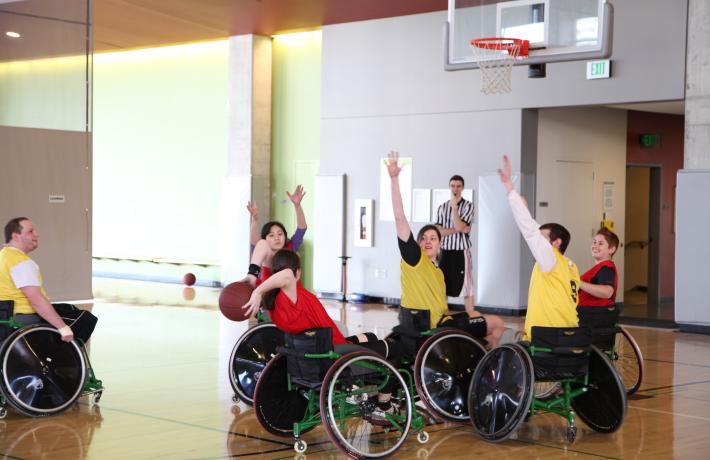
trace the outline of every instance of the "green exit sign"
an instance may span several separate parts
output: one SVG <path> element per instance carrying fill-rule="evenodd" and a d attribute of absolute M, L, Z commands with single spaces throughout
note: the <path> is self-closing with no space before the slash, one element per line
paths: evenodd
<path fill-rule="evenodd" d="M 660 146 L 661 140 L 661 136 L 658 134 L 641 134 L 639 138 L 639 142 L 642 147 L 647 148 L 652 148 Z"/>
<path fill-rule="evenodd" d="M 611 74 L 611 60 L 599 60 L 597 61 L 588 61 L 586 69 L 586 79 L 592 79 L 609 78 Z"/>

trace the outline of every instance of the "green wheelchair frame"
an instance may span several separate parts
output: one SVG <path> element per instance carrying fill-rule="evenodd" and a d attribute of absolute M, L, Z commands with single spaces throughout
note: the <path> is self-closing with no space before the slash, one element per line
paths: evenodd
<path fill-rule="evenodd" d="M 292 436 L 294 440 L 294 450 L 298 453 L 305 453 L 308 444 L 302 439 L 303 435 L 322 423 L 328 435 L 337 447 L 349 456 L 358 457 L 378 458 L 378 454 L 363 454 L 352 449 L 340 442 L 326 421 L 330 419 L 328 414 L 324 414 L 324 406 L 328 399 L 329 390 L 326 386 L 335 385 L 338 372 L 353 363 L 365 370 L 367 375 L 379 374 L 382 378 L 373 386 L 373 382 L 363 382 L 361 374 L 347 377 L 349 388 L 345 391 L 335 389 L 333 402 L 326 410 L 333 410 L 334 423 L 343 431 L 348 419 L 355 417 L 366 417 L 360 404 L 368 399 L 368 395 L 381 392 L 393 377 L 390 371 L 395 370 L 400 374 L 400 386 L 392 396 L 392 401 L 408 401 L 408 409 L 401 414 L 384 414 L 389 426 L 382 427 L 384 432 L 396 430 L 403 434 L 398 440 L 394 452 L 400 447 L 410 429 L 417 432 L 417 440 L 421 443 L 427 442 L 429 437 L 425 430 L 426 424 L 424 417 L 417 413 L 414 380 L 410 370 L 386 366 L 377 362 L 387 362 L 382 357 L 367 349 L 357 347 L 353 351 L 341 352 L 331 351 L 324 353 L 299 353 L 282 349 L 268 364 L 258 382 L 254 397 L 254 405 L 258 421 L 271 433 L 282 436 Z M 268 387 L 270 383 L 268 374 L 272 368 L 279 364 L 279 360 L 284 360 L 290 355 L 296 358 L 333 361 L 322 380 L 320 386 L 312 387 L 297 383 L 290 372 L 286 371 L 286 392 L 294 395 L 298 394 L 306 403 L 302 416 L 292 424 L 292 429 L 284 427 L 275 430 L 262 407 L 261 398 L 265 398 L 262 387 Z M 407 388 L 408 396 L 402 389 Z M 389 451 L 385 456 L 392 455 Z"/>

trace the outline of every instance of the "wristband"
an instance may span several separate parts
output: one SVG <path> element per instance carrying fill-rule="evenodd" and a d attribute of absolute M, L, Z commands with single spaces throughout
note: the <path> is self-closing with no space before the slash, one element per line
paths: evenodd
<path fill-rule="evenodd" d="M 249 264 L 248 274 L 255 276 L 257 278 L 259 278 L 261 271 L 261 267 L 255 264 Z"/>
<path fill-rule="evenodd" d="M 73 333 L 70 327 L 66 325 L 63 327 L 58 329 L 58 330 L 62 337 L 73 335 Z"/>

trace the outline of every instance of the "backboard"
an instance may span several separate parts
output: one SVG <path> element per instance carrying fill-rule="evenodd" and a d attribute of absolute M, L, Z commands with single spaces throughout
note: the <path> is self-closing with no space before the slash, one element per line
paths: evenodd
<path fill-rule="evenodd" d="M 601 59 L 611 55 L 613 19 L 613 8 L 608 0 L 449 0 L 448 19 L 445 31 L 445 70 L 453 70 L 478 68 L 478 62 L 470 47 L 471 38 L 502 37 L 528 40 L 530 44 L 529 57 L 515 61 L 515 65 L 526 65 L 575 60 Z"/>

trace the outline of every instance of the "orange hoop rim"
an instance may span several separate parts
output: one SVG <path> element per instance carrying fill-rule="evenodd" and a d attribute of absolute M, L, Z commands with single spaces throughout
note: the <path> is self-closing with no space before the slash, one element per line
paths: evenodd
<path fill-rule="evenodd" d="M 509 54 L 517 48 L 518 48 L 517 57 L 527 57 L 529 50 L 529 41 L 523 39 L 499 37 L 487 37 L 485 38 L 475 38 L 470 41 L 470 45 L 478 48 L 495 51 L 507 51 Z"/>

